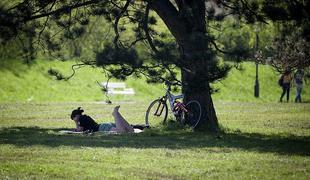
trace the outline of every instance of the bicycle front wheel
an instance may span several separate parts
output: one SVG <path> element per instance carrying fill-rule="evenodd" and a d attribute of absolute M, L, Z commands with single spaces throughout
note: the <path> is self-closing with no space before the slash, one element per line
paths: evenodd
<path fill-rule="evenodd" d="M 146 112 L 145 123 L 146 126 L 150 126 L 150 127 L 160 123 L 166 121 L 168 113 L 168 108 L 166 102 L 161 99 L 156 99 L 150 104 Z"/>
<path fill-rule="evenodd" d="M 193 128 L 194 128 L 198 125 L 201 118 L 201 106 L 199 102 L 195 100 L 191 100 L 186 104 L 186 108 L 187 112 L 185 114 L 186 123 L 192 127 Z"/>

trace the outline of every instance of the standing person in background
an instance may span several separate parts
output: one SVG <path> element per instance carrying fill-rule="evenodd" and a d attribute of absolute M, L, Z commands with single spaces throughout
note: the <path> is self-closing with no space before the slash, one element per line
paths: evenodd
<path fill-rule="evenodd" d="M 302 69 L 298 69 L 294 75 L 294 80 L 296 87 L 296 93 L 295 102 L 301 102 L 301 94 L 303 86 L 303 81 L 304 71 Z"/>
<path fill-rule="evenodd" d="M 291 82 L 293 78 L 291 74 L 291 71 L 290 70 L 286 70 L 282 76 L 281 78 L 283 78 L 282 89 L 283 91 L 280 98 L 280 102 L 282 102 L 282 99 L 286 93 L 287 96 L 287 103 L 289 100 L 289 96 L 291 84 Z"/>

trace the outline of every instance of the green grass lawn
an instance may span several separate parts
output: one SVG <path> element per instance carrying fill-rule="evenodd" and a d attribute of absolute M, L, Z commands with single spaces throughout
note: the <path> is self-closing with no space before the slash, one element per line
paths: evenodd
<path fill-rule="evenodd" d="M 93 117 L 99 122 L 105 122 L 112 121 L 111 112 L 114 106 L 96 102 L 82 102 L 70 103 L 66 102 L 50 103 L 0 103 L 0 179 L 309 179 L 310 175 L 310 104 L 306 103 L 297 104 L 293 103 L 247 102 L 230 102 L 216 101 L 215 104 L 220 123 L 225 132 L 217 134 L 207 134 L 200 132 L 193 132 L 189 129 L 180 129 L 171 122 L 167 126 L 159 125 L 140 134 L 107 135 L 98 133 L 93 135 L 67 135 L 57 133 L 61 129 L 74 127 L 73 121 L 69 120 L 69 115 L 72 109 L 81 106 Z M 129 101 L 121 103 L 121 112 L 131 123 L 143 123 L 148 101 Z"/>
<path fill-rule="evenodd" d="M 232 70 L 227 78 L 221 82 L 214 84 L 214 88 L 220 88 L 219 92 L 213 95 L 216 110 L 223 132 L 216 134 L 208 134 L 179 128 L 176 124 L 171 122 L 166 125 L 160 124 L 139 134 L 107 135 L 98 133 L 91 135 L 68 135 L 57 133 L 62 129 L 73 128 L 74 124 L 69 118 L 71 111 L 79 106 L 83 107 L 88 115 L 92 116 L 98 122 L 108 122 L 113 121 L 111 112 L 115 104 L 121 104 L 121 113 L 127 118 L 130 123 L 144 123 L 145 112 L 149 103 L 164 93 L 164 85 L 150 85 L 139 79 L 129 78 L 125 84 L 130 88 L 134 88 L 136 94 L 132 96 L 110 96 L 113 105 L 108 105 L 104 103 L 106 99 L 95 81 L 103 82 L 106 78 L 100 69 L 88 68 L 79 69 L 74 77 L 68 81 L 57 81 L 46 73 L 49 68 L 55 68 L 67 75 L 71 75 L 70 67 L 75 62 L 38 61 L 30 67 L 15 61 L 0 61 L 0 179 L 310 179 L 310 102 L 310 84 L 305 85 L 302 96 L 305 103 L 292 103 L 295 91 L 293 87 L 290 103 L 278 103 L 281 90 L 277 84 L 278 75 L 273 72 L 269 66 L 260 66 L 259 70 L 260 86 L 260 98 L 253 98 L 253 90 L 255 70 L 254 63 L 243 63 L 244 71 Z"/>

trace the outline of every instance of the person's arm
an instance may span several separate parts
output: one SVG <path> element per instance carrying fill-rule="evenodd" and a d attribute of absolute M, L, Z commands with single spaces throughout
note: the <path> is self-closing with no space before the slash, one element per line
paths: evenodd
<path fill-rule="evenodd" d="M 84 129 L 82 126 L 81 127 L 79 121 L 75 121 L 76 127 L 75 131 L 78 132 L 82 132 Z"/>
<path fill-rule="evenodd" d="M 76 132 L 83 132 L 84 128 L 80 126 L 79 125 L 76 129 Z"/>

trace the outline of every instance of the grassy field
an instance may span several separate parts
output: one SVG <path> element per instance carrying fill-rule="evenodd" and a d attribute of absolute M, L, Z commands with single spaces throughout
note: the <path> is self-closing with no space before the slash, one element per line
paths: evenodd
<path fill-rule="evenodd" d="M 215 134 L 207 134 L 199 132 L 193 132 L 189 129 L 179 129 L 174 123 L 170 123 L 166 126 L 161 125 L 139 134 L 107 135 L 98 133 L 91 135 L 68 135 L 57 133 L 61 129 L 74 127 L 73 121 L 69 120 L 69 115 L 72 109 L 78 106 L 83 106 L 88 114 L 92 116 L 99 122 L 107 122 L 112 120 L 111 111 L 114 106 L 96 102 L 90 103 L 0 103 L 0 179 L 44 179 L 48 178 L 59 179 L 172 179 L 310 179 L 310 122 L 309 118 L 310 104 L 279 103 L 219 102 L 215 103 L 219 120 L 225 132 Z M 121 113 L 132 123 L 143 123 L 147 102 L 140 101 L 136 102 L 121 102 Z"/>
<path fill-rule="evenodd" d="M 277 103 L 281 90 L 277 84 L 278 75 L 273 72 L 268 66 L 260 66 L 260 98 L 253 98 L 254 68 L 253 63 L 243 63 L 244 71 L 233 70 L 225 80 L 213 86 L 221 90 L 213 96 L 218 117 L 223 131 L 216 134 L 208 134 L 200 132 L 194 132 L 190 129 L 178 127 L 175 123 L 171 122 L 166 125 L 160 124 L 139 134 L 108 135 L 97 133 L 90 135 L 73 135 L 59 134 L 59 130 L 73 128 L 75 124 L 68 118 L 73 108 L 81 106 L 98 122 L 112 122 L 111 112 L 115 104 L 121 104 L 121 113 L 127 118 L 130 123 L 144 123 L 145 110 L 151 100 L 160 96 L 164 92 L 163 85 L 150 85 L 139 79 L 129 78 L 126 82 L 127 86 L 135 89 L 136 95 L 132 96 L 110 96 L 114 105 L 108 105 L 104 103 L 106 99 L 95 81 L 105 81 L 104 75 L 99 69 L 89 68 L 83 68 L 78 70 L 76 75 L 69 81 L 57 81 L 47 74 L 48 68 L 55 68 L 67 75 L 71 73 L 70 68 L 73 62 L 37 61 L 35 65 L 29 66 L 16 62 L 12 64 L 5 61 L 0 61 L 0 179 L 310 179 L 310 102 L 310 86 L 306 85 L 303 92 L 303 99 L 305 103 Z M 293 102 L 295 92 L 293 88 L 291 98 Z"/>

